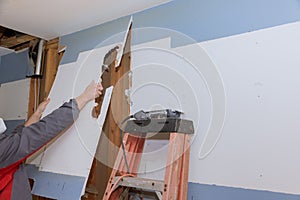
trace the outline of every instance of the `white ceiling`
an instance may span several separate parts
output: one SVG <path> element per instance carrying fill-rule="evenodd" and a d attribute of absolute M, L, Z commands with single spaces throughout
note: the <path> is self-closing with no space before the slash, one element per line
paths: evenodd
<path fill-rule="evenodd" d="M 90 0 L 31 0 L 0 0 L 0 25 L 16 30 L 46 39 L 50 39 L 61 36 L 81 30 L 116 19 L 120 17 L 132 14 L 145 9 L 171 1 L 172 0 Z"/>

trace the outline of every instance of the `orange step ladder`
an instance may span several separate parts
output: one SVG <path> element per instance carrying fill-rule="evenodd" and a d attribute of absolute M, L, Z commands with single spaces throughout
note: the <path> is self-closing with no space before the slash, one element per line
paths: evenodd
<path fill-rule="evenodd" d="M 102 200 L 126 200 L 133 195 L 139 195 L 140 199 L 146 196 L 149 198 L 149 193 L 154 199 L 171 200 L 187 200 L 189 164 L 190 150 L 190 141 L 194 130 L 192 121 L 181 119 L 153 119 L 149 125 L 141 126 L 133 120 L 128 121 L 125 129 L 125 133 L 123 137 L 123 149 L 121 145 L 105 192 Z M 137 177 L 137 174 L 143 151 L 146 138 L 149 133 L 155 133 L 164 134 L 169 133 L 169 140 L 168 153 L 164 181 L 141 178 Z"/>

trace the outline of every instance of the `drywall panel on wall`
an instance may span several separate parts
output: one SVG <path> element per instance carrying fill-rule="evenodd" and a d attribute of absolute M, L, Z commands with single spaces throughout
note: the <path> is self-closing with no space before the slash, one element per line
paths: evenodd
<path fill-rule="evenodd" d="M 166 146 L 168 145 L 168 140 L 153 140 L 149 139 L 145 141 L 144 149 L 139 168 L 139 177 L 148 178 L 163 179 L 164 175 L 164 171 L 161 170 L 157 171 L 157 169 L 161 169 L 166 163 L 167 154 L 167 150 Z M 165 38 L 163 39 L 157 40 L 146 43 L 141 43 L 143 44 L 132 46 L 132 65 L 133 87 L 131 91 L 131 110 L 130 108 L 132 114 L 136 112 L 140 109 L 146 110 L 143 106 L 139 106 L 139 101 L 142 101 L 143 97 L 139 100 L 133 97 L 133 95 L 142 97 L 142 95 L 136 95 L 144 89 L 140 90 L 138 88 L 144 83 L 136 82 L 136 76 L 140 76 L 144 77 L 144 74 L 137 74 L 136 71 L 137 68 L 140 67 L 137 61 L 138 59 L 136 52 L 142 51 L 149 48 L 153 48 L 170 49 L 171 42 L 170 38 Z M 152 106 L 159 106 L 156 101 Z M 133 36 L 138 33 L 133 32 Z M 159 154 L 159 157 L 157 153 L 155 154 L 156 150 Z M 142 55 L 141 59 L 144 57 Z M 146 108 L 149 109 L 151 108 Z"/>
<path fill-rule="evenodd" d="M 0 85 L 0 117 L 4 118 L 6 120 L 22 120 L 27 119 L 28 103 L 29 99 L 30 79 L 25 79 L 17 81 L 16 81 L 3 84 Z"/>
<path fill-rule="evenodd" d="M 212 115 L 211 98 L 211 93 L 208 87 L 206 78 L 204 73 L 200 71 L 196 65 L 183 57 L 174 50 L 170 48 L 170 38 L 159 40 L 132 47 L 132 71 L 131 112 L 134 113 L 140 110 L 154 110 L 169 109 L 178 110 L 183 112 L 183 118 L 193 120 L 196 131 L 194 138 L 204 138 L 206 132 L 208 131 Z M 164 178 L 163 171 L 166 164 L 166 156 L 168 148 L 168 141 L 162 141 L 148 140 L 145 145 L 145 152 L 142 157 L 142 161 L 139 170 L 139 176 L 160 179 Z M 202 48 L 197 49 L 198 57 L 203 58 L 201 64 L 208 68 L 213 68 L 214 64 L 210 60 Z"/>
<path fill-rule="evenodd" d="M 300 194 L 300 176 L 298 172 L 300 161 L 298 157 L 300 137 L 299 138 L 300 125 L 297 121 L 300 117 L 300 96 L 298 91 L 300 68 L 299 52 L 300 42 L 299 38 L 300 30 L 300 23 L 294 23 L 272 28 L 206 42 L 179 47 L 175 49 L 162 48 L 156 49 L 152 46 L 132 53 L 133 81 L 133 86 L 131 94 L 132 106 L 132 113 L 141 109 L 147 110 L 165 108 L 182 109 L 185 113 L 184 117 L 192 118 L 196 124 L 196 134 L 193 138 L 191 150 L 189 182 L 211 184 L 235 187 L 295 194 Z M 162 156 L 167 143 L 151 143 L 146 143 L 147 152 L 142 159 L 141 176 L 162 178 L 165 162 Z M 220 85 L 210 88 L 210 81 L 215 79 L 202 67 L 208 57 L 212 60 L 216 70 L 223 85 L 223 95 Z M 188 67 L 191 63 L 201 72 L 202 76 L 195 72 L 193 67 Z M 209 132 L 217 126 L 219 127 L 219 131 Z M 214 115 L 220 115 L 214 120 Z M 198 51 L 200 44 L 200 48 L 205 51 Z M 226 104 L 226 108 L 219 107 Z M 179 58 L 175 58 L 176 52 Z M 189 93 L 190 89 L 194 93 Z"/>
<path fill-rule="evenodd" d="M 299 37 L 300 29 L 300 23 L 294 23 L 222 39 L 201 43 L 218 67 L 223 78 L 227 99 L 227 115 L 223 133 L 220 141 L 210 156 L 203 160 L 199 160 L 195 154 L 191 160 L 191 166 L 190 181 L 195 182 L 206 183 L 271 191 L 287 193 L 300 194 L 300 190 L 298 186 L 300 182 L 300 176 L 298 172 L 300 165 L 298 157 L 300 139 L 299 135 L 300 125 L 298 121 L 300 114 L 298 86 L 299 84 L 300 62 L 298 53 L 300 45 Z"/>

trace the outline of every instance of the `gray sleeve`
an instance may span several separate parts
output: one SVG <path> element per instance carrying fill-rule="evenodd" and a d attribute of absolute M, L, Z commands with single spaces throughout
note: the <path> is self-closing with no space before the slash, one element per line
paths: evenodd
<path fill-rule="evenodd" d="M 69 102 L 65 103 L 59 108 L 55 110 L 50 114 L 46 116 L 38 122 L 31 125 L 27 127 L 19 127 L 15 129 L 14 133 L 10 134 L 5 137 L 0 139 L 0 168 L 6 167 L 23 158 L 29 155 L 44 145 L 64 130 L 72 125 L 79 115 L 79 111 L 78 106 L 76 100 L 70 100 Z"/>

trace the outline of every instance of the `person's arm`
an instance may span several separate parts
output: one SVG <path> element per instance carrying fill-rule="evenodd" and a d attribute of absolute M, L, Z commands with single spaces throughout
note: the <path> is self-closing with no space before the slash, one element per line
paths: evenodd
<path fill-rule="evenodd" d="M 40 120 L 41 112 L 40 115 L 35 115 L 26 122 L 20 132 L 8 136 L 0 141 L 0 168 L 7 166 L 29 155 L 44 145 L 64 130 L 70 126 L 78 116 L 80 111 L 88 102 L 101 95 L 102 88 L 101 84 L 97 84 L 93 81 L 85 90 L 81 95 L 67 103 L 64 103 L 61 107 L 57 109 L 47 116 Z M 49 102 L 41 103 L 41 108 L 45 108 Z"/>
<path fill-rule="evenodd" d="M 77 97 L 76 100 L 78 107 L 79 110 L 81 110 L 89 101 L 98 97 L 102 94 L 102 92 L 103 88 L 101 84 L 97 84 L 93 81 L 92 81 L 82 94 Z M 24 126 L 26 127 L 30 125 L 39 121 L 45 109 L 50 101 L 49 97 L 48 99 L 41 103 L 36 110 L 32 116 L 25 122 Z"/>
<path fill-rule="evenodd" d="M 40 104 L 36 110 L 25 123 L 24 126 L 26 127 L 30 125 L 39 121 L 40 120 L 43 113 L 50 101 L 49 97 L 48 99 L 44 101 Z"/>
<path fill-rule="evenodd" d="M 76 98 L 76 101 L 78 105 L 79 110 L 81 110 L 86 104 L 86 103 L 99 97 L 102 93 L 103 88 L 101 84 L 100 83 L 96 84 L 93 80 L 88 87 L 87 85 L 87 87 L 83 93 Z"/>

